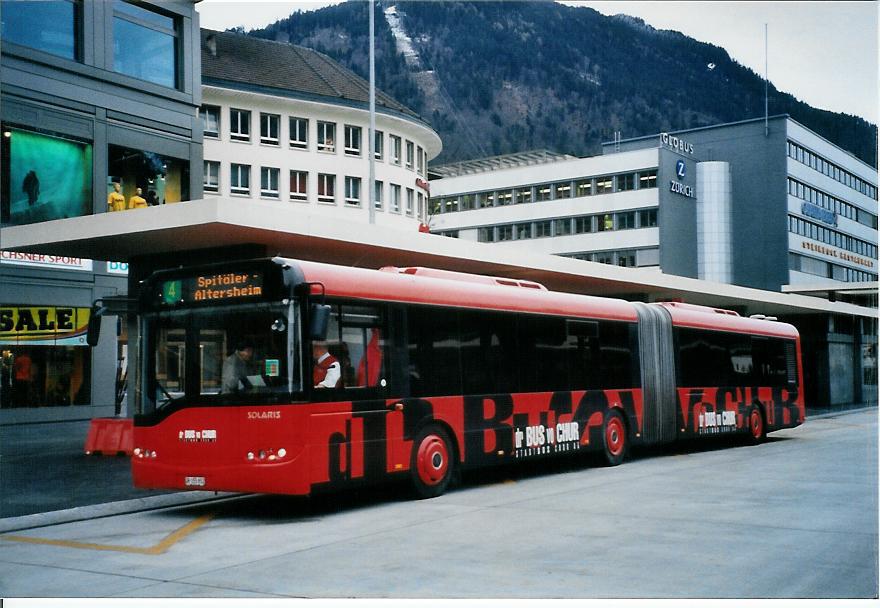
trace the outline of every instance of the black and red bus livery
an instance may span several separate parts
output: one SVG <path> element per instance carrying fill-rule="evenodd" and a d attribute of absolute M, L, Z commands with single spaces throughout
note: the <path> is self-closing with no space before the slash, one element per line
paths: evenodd
<path fill-rule="evenodd" d="M 768 432 L 801 424 L 805 417 L 799 335 L 793 326 L 771 320 L 746 318 L 729 311 L 677 303 L 646 304 L 549 291 L 538 283 L 422 268 L 363 269 L 277 258 L 155 272 L 144 284 L 140 295 L 139 412 L 135 415 L 133 477 L 138 487 L 222 490 L 306 495 L 318 490 L 408 476 L 421 497 L 440 495 L 462 469 L 590 450 L 601 451 L 609 464 L 620 464 L 631 446 L 658 444 L 688 438 L 740 434 L 757 442 Z M 313 387 L 312 341 L 321 341 L 340 364 L 342 378 L 335 389 Z M 242 390 L 224 390 L 224 364 L 243 343 L 253 348 Z"/>

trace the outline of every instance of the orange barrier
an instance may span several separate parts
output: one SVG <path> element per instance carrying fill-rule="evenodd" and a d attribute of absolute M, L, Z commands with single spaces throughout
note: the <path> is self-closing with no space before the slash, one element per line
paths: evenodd
<path fill-rule="evenodd" d="M 98 418 L 91 420 L 90 426 L 85 445 L 85 455 L 100 453 L 104 455 L 131 455 L 133 450 L 133 423 L 131 418 Z"/>

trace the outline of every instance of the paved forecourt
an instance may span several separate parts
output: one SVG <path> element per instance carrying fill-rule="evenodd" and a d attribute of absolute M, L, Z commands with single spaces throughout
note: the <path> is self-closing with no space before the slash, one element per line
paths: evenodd
<path fill-rule="evenodd" d="M 0 535 L 0 596 L 241 597 L 257 596 L 454 598 L 459 597 L 875 597 L 878 591 L 877 408 L 811 419 L 803 426 L 775 433 L 765 445 L 712 448 L 691 444 L 638 455 L 620 467 L 606 468 L 568 461 L 497 470 L 467 477 L 465 485 L 435 500 L 407 500 L 400 488 L 382 488 L 310 499 L 252 496 L 30 529 Z"/>

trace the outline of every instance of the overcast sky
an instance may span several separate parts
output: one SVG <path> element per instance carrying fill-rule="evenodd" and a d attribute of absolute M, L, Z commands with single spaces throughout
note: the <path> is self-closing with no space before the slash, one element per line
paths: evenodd
<path fill-rule="evenodd" d="M 878 2 L 707 2 L 565 1 L 565 4 L 589 6 L 604 14 L 622 13 L 640 17 L 655 28 L 677 30 L 693 38 L 725 48 L 733 59 L 763 75 L 765 68 L 764 23 L 768 24 L 769 79 L 778 88 L 818 108 L 858 115 L 878 124 Z M 338 2 L 319 0 L 292 2 L 276 1 L 204 0 L 196 5 L 203 27 L 220 30 L 240 25 L 248 29 L 265 26 L 298 10 L 313 10 Z"/>

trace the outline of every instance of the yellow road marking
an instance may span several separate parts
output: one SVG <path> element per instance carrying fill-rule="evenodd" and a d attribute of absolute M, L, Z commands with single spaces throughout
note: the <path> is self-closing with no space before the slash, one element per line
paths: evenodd
<path fill-rule="evenodd" d="M 0 539 L 33 544 L 47 545 L 104 551 L 112 551 L 150 555 L 158 555 L 163 553 L 176 543 L 194 532 L 213 518 L 215 514 L 209 514 L 200 517 L 172 532 L 155 545 L 150 547 L 135 547 L 61 540 L 22 536 L 8 535 L 0 536 Z"/>

